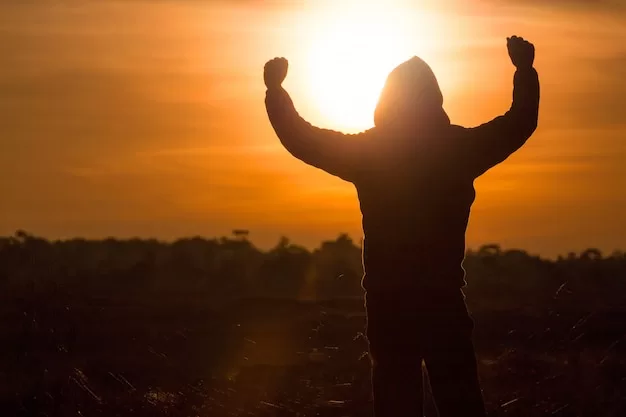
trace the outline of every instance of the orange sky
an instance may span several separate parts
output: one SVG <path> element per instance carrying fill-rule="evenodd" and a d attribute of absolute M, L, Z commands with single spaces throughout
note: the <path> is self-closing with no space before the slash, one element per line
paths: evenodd
<path fill-rule="evenodd" d="M 250 228 L 252 240 L 264 248 L 276 242 L 281 234 L 311 246 L 344 231 L 360 237 L 360 214 L 352 186 L 295 160 L 280 146 L 266 118 L 261 70 L 265 61 L 277 55 L 290 58 L 290 74 L 286 83 L 301 114 L 318 125 L 352 131 L 367 127 L 369 114 L 359 113 L 360 125 L 333 108 L 331 113 L 318 96 L 335 58 L 326 47 L 332 24 L 355 24 L 346 2 L 314 1 L 202 1 L 192 0 L 68 2 L 24 2 L 0 0 L 0 236 L 22 229 L 49 238 L 131 236 L 171 238 L 193 235 L 213 236 L 227 234 L 234 228 Z M 468 245 L 495 242 L 550 256 L 592 246 L 608 251 L 626 247 L 626 25 L 626 4 L 615 1 L 406 1 L 384 1 L 403 17 L 402 24 L 375 27 L 383 39 L 394 30 L 406 30 L 401 49 L 372 44 L 373 57 L 389 52 L 419 54 L 431 64 L 440 81 L 445 98 L 444 105 L 454 123 L 472 127 L 506 111 L 510 103 L 513 69 L 506 54 L 505 37 L 515 33 L 532 40 L 537 46 L 536 65 L 543 85 L 539 129 L 522 150 L 476 182 L 477 196 L 468 232 Z M 340 85 L 350 80 L 350 71 L 338 71 L 339 80 L 328 80 Z M 371 89 L 385 80 L 362 75 Z M 398 64 L 387 54 L 381 68 Z"/>

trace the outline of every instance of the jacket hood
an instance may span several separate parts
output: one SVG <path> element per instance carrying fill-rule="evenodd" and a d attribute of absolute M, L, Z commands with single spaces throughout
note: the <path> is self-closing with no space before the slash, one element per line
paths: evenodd
<path fill-rule="evenodd" d="M 374 116 L 375 127 L 386 127 L 420 128 L 437 127 L 450 124 L 450 120 L 443 109 L 443 97 L 437 80 L 430 66 L 420 58 L 416 56 L 396 67 L 389 75 L 379 99 Z"/>

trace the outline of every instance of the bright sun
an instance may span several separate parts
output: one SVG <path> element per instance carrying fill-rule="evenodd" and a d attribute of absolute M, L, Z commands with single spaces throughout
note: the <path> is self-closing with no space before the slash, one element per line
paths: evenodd
<path fill-rule="evenodd" d="M 421 42 L 416 45 L 415 26 L 423 28 L 430 22 L 423 18 L 416 22 L 416 16 L 411 14 L 406 7 L 393 7 L 383 2 L 375 4 L 368 2 L 352 3 L 351 7 L 342 1 L 340 6 L 335 6 L 324 11 L 311 30 L 311 44 L 308 50 L 307 75 L 307 85 L 314 105 L 320 113 L 332 126 L 349 131 L 359 131 L 373 126 L 373 113 L 381 90 L 388 74 L 398 64 L 423 51 L 428 42 Z"/>

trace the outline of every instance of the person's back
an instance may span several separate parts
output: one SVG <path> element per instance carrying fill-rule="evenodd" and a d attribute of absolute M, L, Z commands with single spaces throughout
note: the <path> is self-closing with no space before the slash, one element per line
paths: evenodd
<path fill-rule="evenodd" d="M 368 145 L 372 148 L 363 159 L 363 164 L 353 175 L 352 181 L 357 188 L 363 217 L 365 275 L 363 285 L 365 289 L 413 287 L 459 288 L 464 285 L 464 271 L 461 266 L 465 252 L 465 233 L 475 193 L 473 183 L 476 178 L 522 145 L 534 130 L 537 118 L 537 104 L 533 94 L 528 103 L 515 103 L 521 106 L 508 121 L 503 117 L 492 121 L 489 126 L 467 129 L 451 124 L 442 108 L 443 100 L 436 78 L 426 63 L 418 58 L 412 58 L 391 73 L 375 114 L 376 127 L 371 131 Z M 386 276 L 390 266 L 406 273 L 393 277 Z M 412 112 L 408 117 L 397 110 L 398 105 Z M 417 101 L 415 90 L 421 91 Z M 395 83 L 405 88 L 396 88 Z"/>
<path fill-rule="evenodd" d="M 476 178 L 519 148 L 535 130 L 538 116 L 539 88 L 537 75 L 533 67 L 534 47 L 520 38 L 509 38 L 509 52 L 516 68 L 513 104 L 506 114 L 476 128 L 465 128 L 451 124 L 443 108 L 443 98 L 435 77 L 428 64 L 416 57 L 397 67 L 389 76 L 375 112 L 375 128 L 358 135 L 347 135 L 313 127 L 298 116 L 288 95 L 280 86 L 288 68 L 284 59 L 276 59 L 266 64 L 265 79 L 268 89 L 266 103 L 269 118 L 280 140 L 292 154 L 305 162 L 353 183 L 357 189 L 363 220 L 364 238 L 363 257 L 368 323 L 367 333 L 373 365 L 374 408 L 377 417 L 402 413 L 419 415 L 422 404 L 417 392 L 421 387 L 421 361 L 425 360 L 441 417 L 459 415 L 484 416 L 471 337 L 472 322 L 467 312 L 461 288 L 466 284 L 462 263 L 465 252 L 465 233 L 475 193 L 473 183 Z"/>

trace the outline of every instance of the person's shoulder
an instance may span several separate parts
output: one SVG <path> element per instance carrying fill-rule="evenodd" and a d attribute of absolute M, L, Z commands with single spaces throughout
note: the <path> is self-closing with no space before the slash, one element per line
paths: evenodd
<path fill-rule="evenodd" d="M 465 127 L 455 124 L 451 124 L 446 130 L 446 135 L 445 133 L 446 138 L 450 141 L 455 141 L 462 140 L 468 135 L 469 129 Z"/>
<path fill-rule="evenodd" d="M 463 134 L 467 129 L 468 128 L 459 125 L 453 124 L 452 123 L 449 127 L 451 133 Z"/>

